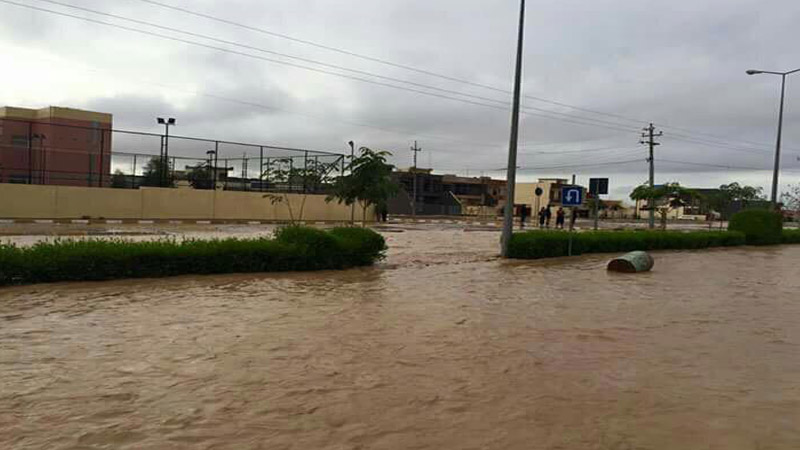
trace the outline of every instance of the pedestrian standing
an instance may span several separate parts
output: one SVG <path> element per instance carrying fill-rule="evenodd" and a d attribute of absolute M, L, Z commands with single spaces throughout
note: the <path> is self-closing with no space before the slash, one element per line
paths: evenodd
<path fill-rule="evenodd" d="M 550 224 L 552 216 L 552 213 L 550 205 L 548 205 L 546 210 L 545 211 L 546 228 L 550 229 Z"/>
<path fill-rule="evenodd" d="M 565 213 L 563 209 L 563 207 L 559 207 L 559 208 L 556 214 L 556 227 L 560 229 L 564 229 L 565 217 Z"/>
<path fill-rule="evenodd" d="M 570 230 L 574 229 L 577 218 L 577 208 L 572 208 L 571 213 L 571 221 Z"/>
<path fill-rule="evenodd" d="M 543 206 L 538 213 L 539 222 L 539 226 L 540 228 L 544 228 L 546 215 L 546 210 Z"/>
<path fill-rule="evenodd" d="M 525 221 L 528 215 L 528 207 L 525 205 L 521 205 L 520 210 L 520 228 L 524 230 Z"/>

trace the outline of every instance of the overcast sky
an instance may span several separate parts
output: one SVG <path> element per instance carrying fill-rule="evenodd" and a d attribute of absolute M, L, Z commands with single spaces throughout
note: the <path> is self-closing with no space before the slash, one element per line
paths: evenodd
<path fill-rule="evenodd" d="M 113 113 L 115 128 L 159 132 L 155 116 L 175 116 L 178 134 L 348 153 L 347 141 L 394 152 L 393 162 L 402 168 L 411 165 L 410 147 L 416 139 L 423 150 L 418 164 L 443 172 L 504 177 L 497 169 L 506 166 L 518 0 L 208 0 L 159 2 L 261 30 L 248 29 L 170 9 L 141 0 L 7 0 L 14 3 L 79 16 L 215 47 L 209 48 L 21 7 L 0 0 L 0 49 L 4 62 L 0 75 L 0 104 L 28 107 L 65 106 Z M 647 178 L 646 148 L 638 144 L 640 129 L 652 120 L 664 134 L 656 155 L 656 182 L 676 181 L 692 187 L 712 187 L 732 181 L 770 187 L 781 77 L 745 75 L 746 68 L 782 71 L 800 68 L 800 3 L 796 0 L 528 0 L 520 156 L 521 180 L 576 174 L 582 183 L 590 176 L 610 176 L 613 198 L 621 198 Z M 781 185 L 800 182 L 800 73 L 788 82 Z M 136 23 L 63 6 L 76 6 L 140 21 Z M 335 48 L 395 64 L 385 64 L 320 47 Z M 176 149 L 202 157 L 203 148 Z M 147 23 L 178 29 L 195 35 L 151 27 Z"/>

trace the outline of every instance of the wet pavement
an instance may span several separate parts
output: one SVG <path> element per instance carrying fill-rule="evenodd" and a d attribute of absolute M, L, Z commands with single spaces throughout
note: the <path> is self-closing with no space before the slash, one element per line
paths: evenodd
<path fill-rule="evenodd" d="M 388 259 L 376 267 L 339 272 L 181 277 L 173 279 L 42 285 L 0 289 L 0 449 L 745 449 L 800 449 L 800 246 L 655 253 L 656 265 L 652 273 L 632 275 L 606 273 L 607 254 L 545 261 L 503 261 L 496 257 L 499 232 L 472 228 L 402 226 L 384 230 L 391 248 Z M 221 230 L 221 235 L 250 235 L 254 230 Z"/>

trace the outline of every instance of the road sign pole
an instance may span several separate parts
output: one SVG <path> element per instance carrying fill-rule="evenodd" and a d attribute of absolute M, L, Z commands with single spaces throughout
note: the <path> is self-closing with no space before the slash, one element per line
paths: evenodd
<path fill-rule="evenodd" d="M 599 214 L 599 195 L 595 194 L 593 198 L 594 204 L 594 230 L 596 231 L 598 230 Z"/>

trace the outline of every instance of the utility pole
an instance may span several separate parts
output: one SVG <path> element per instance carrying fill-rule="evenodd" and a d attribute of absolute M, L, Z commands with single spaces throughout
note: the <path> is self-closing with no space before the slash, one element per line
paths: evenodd
<path fill-rule="evenodd" d="M 648 145 L 649 149 L 649 156 L 647 160 L 649 163 L 649 185 L 651 192 L 654 188 L 654 148 L 661 143 L 655 142 L 655 138 L 663 136 L 663 132 L 655 133 L 655 127 L 651 122 L 649 127 L 643 128 L 644 132 L 642 136 L 645 140 L 640 141 L 640 144 Z M 652 197 L 648 199 L 649 213 L 649 228 L 652 229 L 655 227 L 655 209 L 654 200 Z"/>
<path fill-rule="evenodd" d="M 508 160 L 507 181 L 507 201 L 504 213 L 504 222 L 501 241 L 501 254 L 504 258 L 508 256 L 510 243 L 513 233 L 514 210 L 518 139 L 519 129 L 520 101 L 522 82 L 523 52 L 525 16 L 525 0 L 521 0 L 519 21 L 514 90 L 510 139 Z"/>
<path fill-rule="evenodd" d="M 422 151 L 422 148 L 418 148 L 417 141 L 414 141 L 414 146 L 410 148 L 413 153 L 413 169 L 412 167 L 413 175 L 413 186 L 412 209 L 412 216 L 416 216 L 417 184 L 417 159 L 418 153 Z"/>

